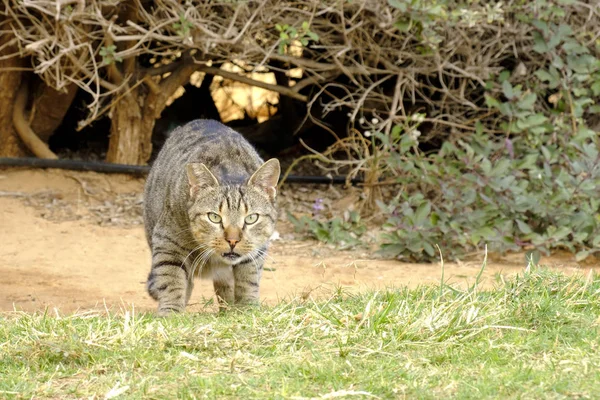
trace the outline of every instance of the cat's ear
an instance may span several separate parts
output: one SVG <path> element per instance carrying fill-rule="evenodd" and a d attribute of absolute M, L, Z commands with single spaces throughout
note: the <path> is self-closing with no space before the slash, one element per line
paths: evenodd
<path fill-rule="evenodd" d="M 258 187 L 266 192 L 270 199 L 274 200 L 276 196 L 276 187 L 279 179 L 280 171 L 280 165 L 277 159 L 273 158 L 265 162 L 250 178 L 247 185 Z"/>
<path fill-rule="evenodd" d="M 189 185 L 190 183 L 190 194 L 194 195 L 198 189 L 205 187 L 212 187 L 219 186 L 219 183 L 217 179 L 203 163 L 189 163 L 186 165 L 186 169 Z"/>

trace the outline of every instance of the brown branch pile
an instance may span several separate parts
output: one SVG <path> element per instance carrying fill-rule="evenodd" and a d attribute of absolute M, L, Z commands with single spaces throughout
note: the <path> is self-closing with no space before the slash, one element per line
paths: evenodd
<path fill-rule="evenodd" d="M 18 45 L 20 56 L 32 56 L 33 70 L 49 85 L 60 89 L 73 82 L 94 96 L 95 102 L 90 105 L 92 119 L 96 117 L 108 102 L 123 94 L 124 90 L 144 83 L 151 90 L 165 75 L 182 64 L 194 62 L 208 73 L 220 73 L 213 65 L 233 61 L 250 71 L 287 71 L 297 67 L 303 71 L 302 78 L 285 87 L 271 85 L 270 89 L 322 109 L 322 115 L 341 108 L 349 113 L 350 123 L 360 129 L 380 130 L 388 133 L 394 124 L 405 122 L 416 112 L 426 113 L 424 121 L 430 125 L 424 139 L 455 134 L 461 135 L 474 131 L 474 121 L 492 120 L 497 117 L 488 112 L 483 96 L 487 80 L 504 69 L 515 70 L 522 65 L 512 84 L 530 79 L 535 66 L 545 63 L 533 50 L 531 25 L 518 23 L 518 11 L 536 12 L 534 2 L 511 0 L 501 2 L 427 1 L 416 2 L 377 0 L 349 1 L 273 0 L 251 1 L 200 1 L 134 0 L 130 1 L 66 0 L 4 0 L 2 34 L 11 34 Z M 600 34 L 600 14 L 596 2 L 575 1 L 565 9 L 565 18 L 589 34 L 589 40 L 596 40 Z M 287 42 L 281 31 L 290 32 L 287 26 L 296 28 L 299 40 Z M 358 121 L 365 111 L 378 122 L 359 126 Z M 445 15 L 433 15 L 434 4 L 445 3 Z M 136 63 L 137 68 L 113 68 L 128 63 Z M 416 25 L 402 30 L 397 23 Z M 303 30 L 303 26 L 316 35 L 312 37 Z"/>

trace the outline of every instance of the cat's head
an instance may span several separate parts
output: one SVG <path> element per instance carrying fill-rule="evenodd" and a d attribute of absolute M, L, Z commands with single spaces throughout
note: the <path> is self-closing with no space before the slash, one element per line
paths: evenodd
<path fill-rule="evenodd" d="M 277 158 L 266 161 L 244 184 L 221 184 L 203 163 L 191 163 L 186 166 L 190 193 L 188 212 L 193 235 L 204 254 L 219 258 L 227 264 L 234 264 L 242 260 L 258 258 L 274 231 L 277 217 L 276 198 L 276 188 L 280 173 L 280 166 Z"/>

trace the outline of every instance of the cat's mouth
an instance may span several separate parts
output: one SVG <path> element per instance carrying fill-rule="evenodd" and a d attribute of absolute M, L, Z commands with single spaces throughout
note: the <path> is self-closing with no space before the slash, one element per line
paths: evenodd
<path fill-rule="evenodd" d="M 241 257 L 241 255 L 237 253 L 233 252 L 229 252 L 227 253 L 223 253 L 222 256 L 224 258 L 232 260 L 235 260 Z"/>

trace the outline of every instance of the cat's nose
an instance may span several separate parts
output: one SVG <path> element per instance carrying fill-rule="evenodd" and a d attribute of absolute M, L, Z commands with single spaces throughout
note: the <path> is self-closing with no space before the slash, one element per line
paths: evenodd
<path fill-rule="evenodd" d="M 238 229 L 234 227 L 229 226 L 225 228 L 224 234 L 224 238 L 229 244 L 231 250 L 233 251 L 234 247 L 240 242 L 241 238 L 241 231 Z"/>

